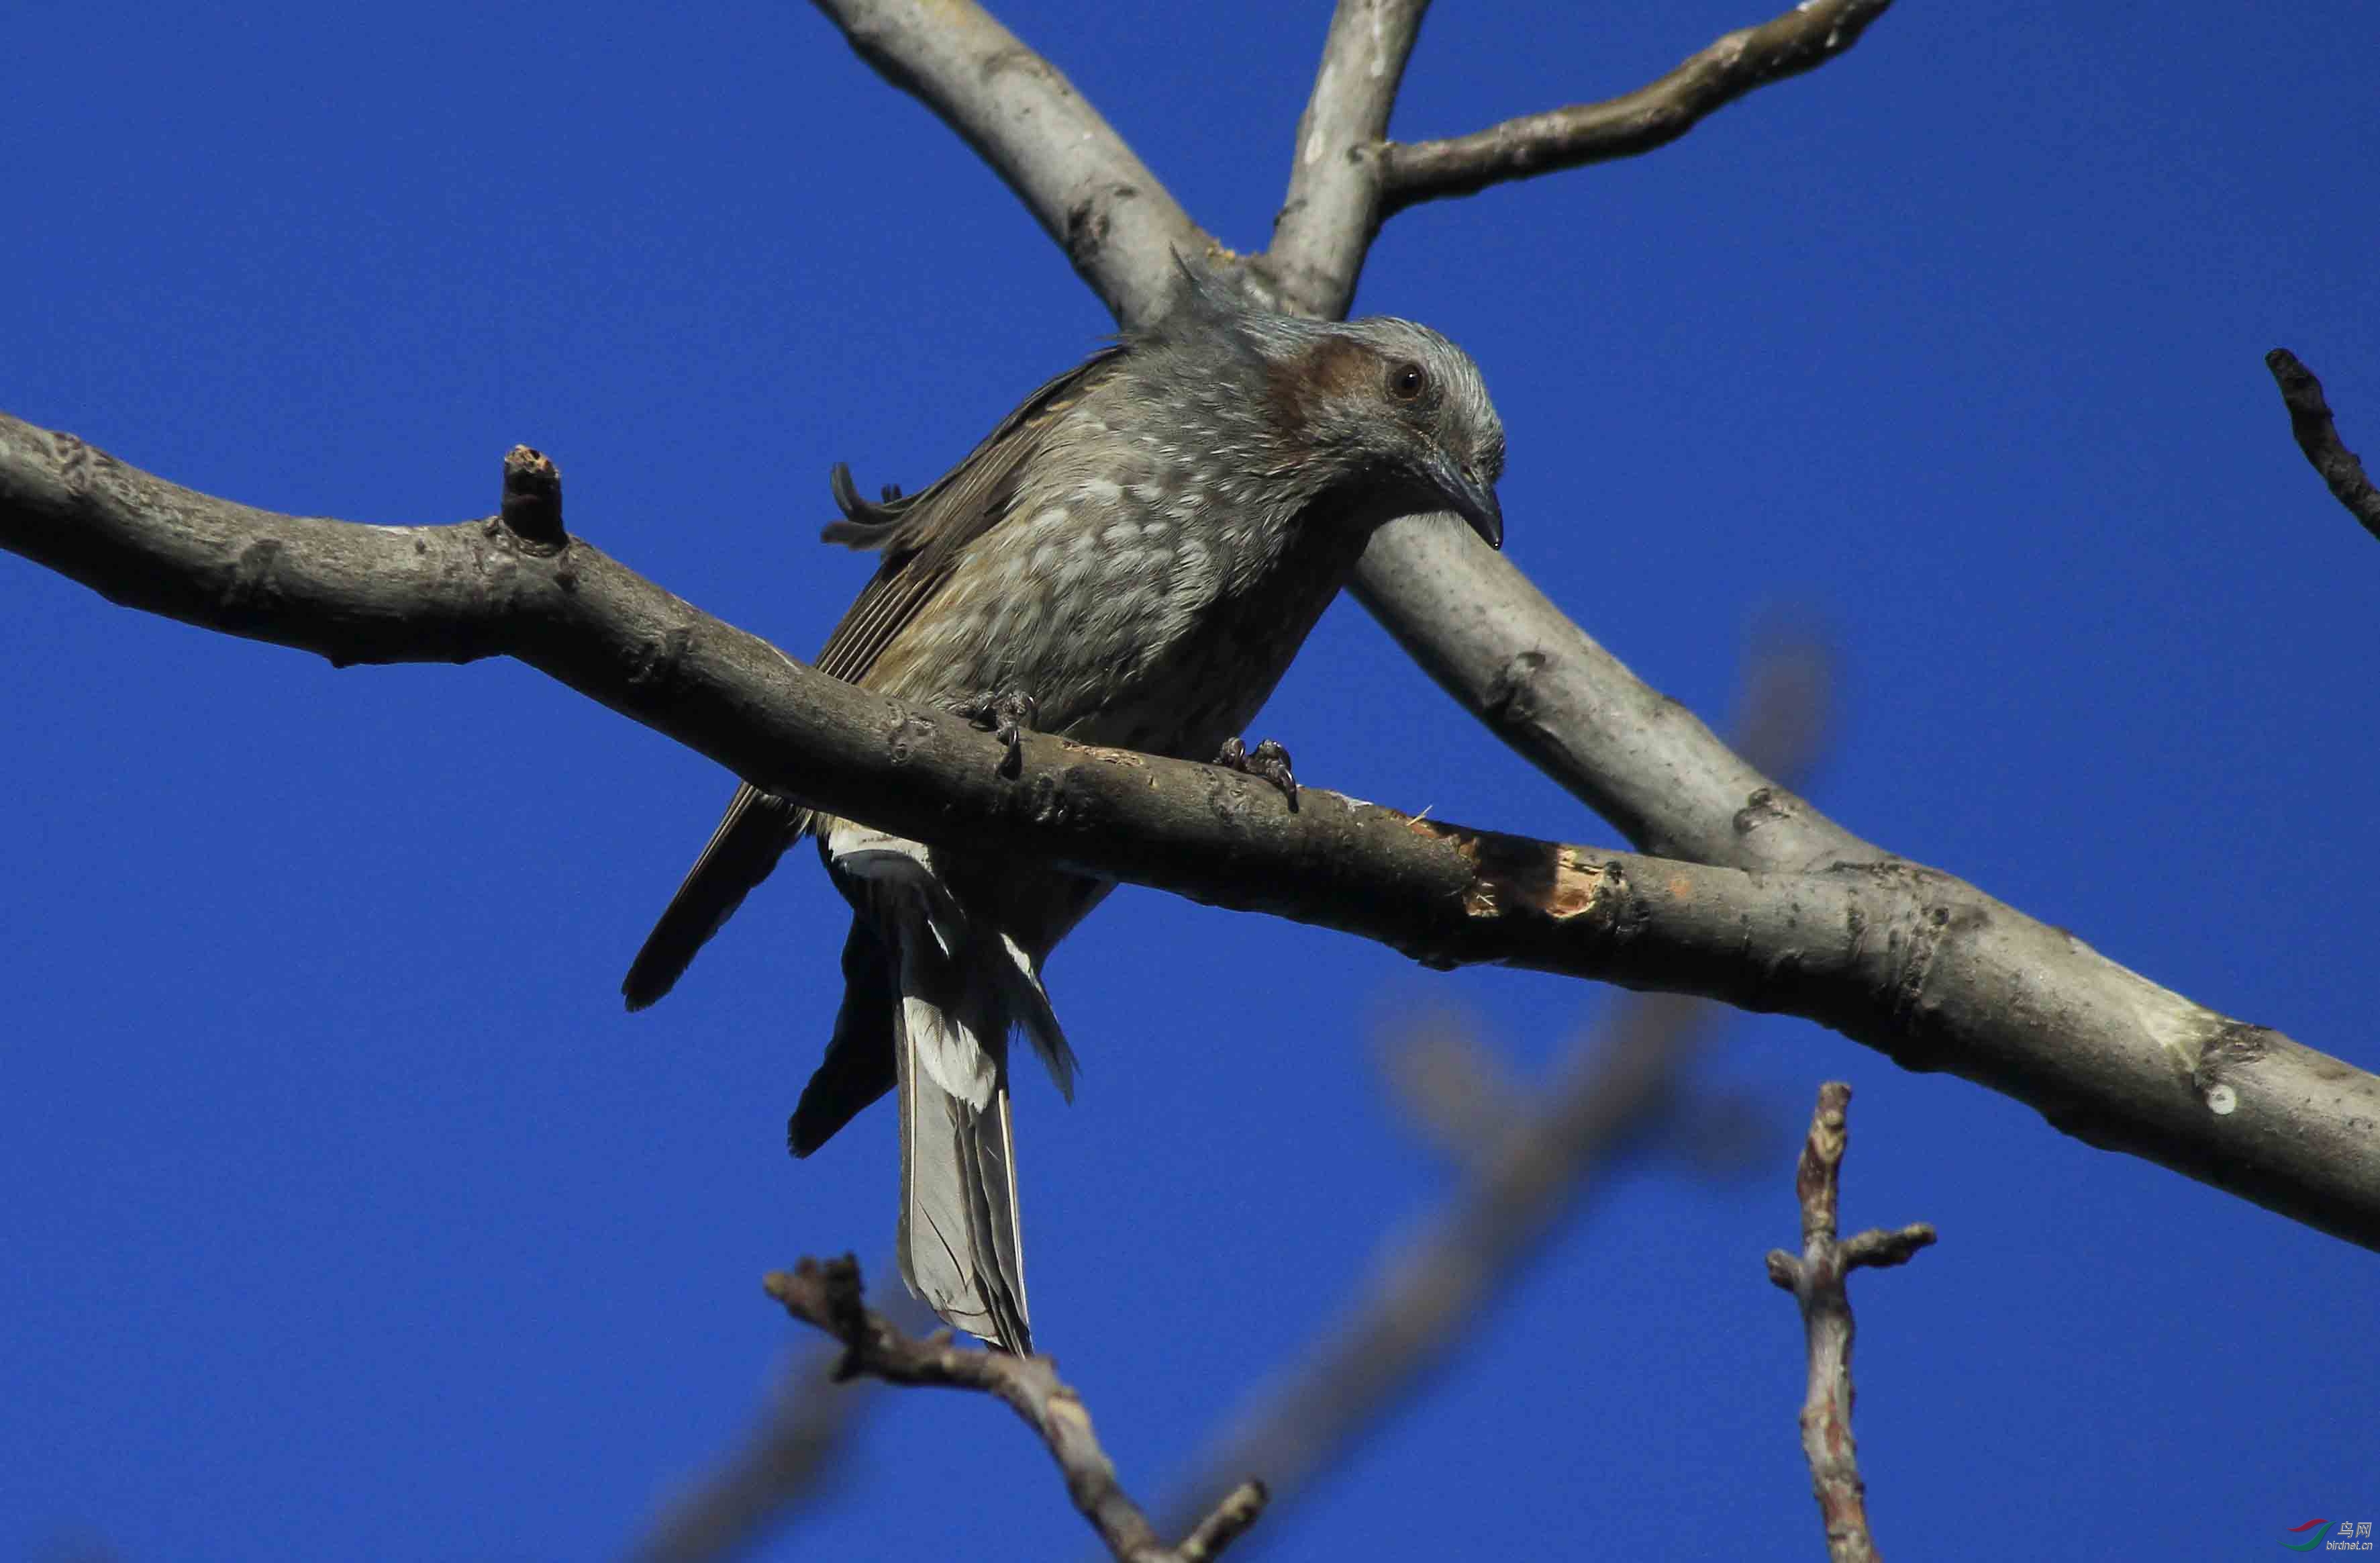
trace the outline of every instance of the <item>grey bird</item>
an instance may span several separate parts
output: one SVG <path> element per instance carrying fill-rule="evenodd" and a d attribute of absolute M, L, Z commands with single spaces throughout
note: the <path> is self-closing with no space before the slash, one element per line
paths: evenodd
<path fill-rule="evenodd" d="M 826 540 L 881 553 L 880 567 L 825 643 L 820 669 L 889 696 L 962 712 L 1015 742 L 1020 727 L 1094 744 L 1234 764 L 1275 781 L 1295 806 L 1295 784 L 1279 745 L 1245 751 L 1239 738 L 1383 520 L 1450 510 L 1499 547 L 1504 433 L 1472 360 L 1433 330 L 1399 319 L 1322 324 L 1250 309 L 1188 269 L 1171 312 L 1038 389 L 950 473 L 917 494 L 865 503 L 838 466 L 832 488 L 844 519 L 825 528 Z M 941 843 L 911 842 L 745 786 L 644 945 L 622 986 L 631 1009 L 653 1003 L 792 843 L 809 832 L 855 915 L 841 959 L 846 988 L 826 1053 L 789 1124 L 792 1153 L 806 1156 L 879 1095 L 897 1092 L 902 1151 L 899 1262 L 908 1288 L 949 1323 L 1017 1353 L 1030 1351 L 1009 1093 L 1008 1040 L 1021 1032 L 1070 1100 L 1075 1059 L 1041 983 L 1049 951 L 1111 889 L 1111 883 Z"/>

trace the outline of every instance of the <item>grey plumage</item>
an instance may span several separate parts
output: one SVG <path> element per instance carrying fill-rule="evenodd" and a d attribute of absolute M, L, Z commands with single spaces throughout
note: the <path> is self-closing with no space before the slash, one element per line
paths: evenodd
<path fill-rule="evenodd" d="M 818 664 L 826 672 L 916 702 L 951 707 L 988 694 L 1031 696 L 1037 727 L 1078 740 L 1207 761 L 1252 719 L 1381 520 L 1450 507 L 1497 543 L 1503 432 L 1471 360 L 1427 327 L 1390 318 L 1326 324 L 1246 310 L 1210 282 L 1191 278 L 1172 313 L 1042 386 L 951 472 L 917 495 L 863 503 L 839 469 L 831 540 L 881 552 L 881 566 L 830 638 Z M 826 1056 L 793 1116 L 791 1148 L 805 1155 L 886 1090 L 897 1095 L 903 1149 L 902 1270 L 911 1288 L 952 1323 L 1014 1350 L 1029 1350 L 1007 1067 L 1009 1036 L 1022 1032 L 1070 1096 L 1075 1059 L 1040 982 L 1049 950 L 1110 888 L 1105 882 L 942 844 L 908 842 L 744 787 L 633 965 L 623 988 L 633 1008 L 654 1001 L 794 840 L 808 830 L 856 916 L 843 958 L 847 989 Z"/>

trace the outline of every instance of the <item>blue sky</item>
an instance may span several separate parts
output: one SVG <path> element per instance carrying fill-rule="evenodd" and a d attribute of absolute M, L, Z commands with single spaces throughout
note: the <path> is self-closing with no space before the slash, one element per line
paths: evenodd
<path fill-rule="evenodd" d="M 623 1014 L 616 979 L 732 788 L 711 765 L 515 665 L 355 670 L 132 615 L 18 560 L 0 558 L 0 868 L 12 1013 L 0 1059 L 0 1556 L 102 1539 L 129 1559 L 604 1557 L 738 1438 L 796 1337 L 757 1280 L 803 1252 L 888 1252 L 897 1158 L 882 1109 L 806 1164 L 783 1156 L 783 1124 L 832 1020 L 841 903 L 797 855 L 654 1011 Z M 1961 874 L 2188 995 L 2374 1068 L 2372 1025 L 2379 556 L 2298 457 L 2260 355 L 2286 344 L 2325 377 L 2350 443 L 2380 457 L 2379 148 L 2369 8 L 1908 4 L 1836 66 L 1755 95 L 1659 154 L 1409 212 L 1374 250 L 1358 308 L 1428 320 L 1478 358 L 1510 429 L 1509 554 L 1648 680 L 1718 719 L 1763 617 L 1822 625 L 1840 658 L 1841 727 L 1812 794 L 1864 836 Z M 400 523 L 486 513 L 511 443 L 556 456 L 574 531 L 709 610 L 808 654 L 864 578 L 866 561 L 815 543 L 833 459 L 874 483 L 923 483 L 1111 324 L 1002 186 L 804 7 L 249 6 L 218 15 L 95 4 L 13 18 L 0 129 L 20 176 L 0 246 L 0 406 L 190 486 L 284 510 Z M 1698 1075 L 1698 1100 L 1747 1105 L 1767 1130 L 1760 1166 L 1719 1176 L 1658 1144 L 1609 1180 L 1410 1411 L 1262 1536 L 1278 1557 L 1546 1556 L 1817 1556 L 1799 1448 L 1800 1328 L 1760 1256 L 1794 1235 L 1791 1152 L 1822 1078 L 1855 1083 L 1847 1223 L 1937 1222 L 1940 1247 L 1858 1288 L 1861 1445 L 1882 1546 L 1931 1557 L 2256 1556 L 2313 1516 L 2380 1519 L 2372 1257 L 2170 1174 L 2063 1139 L 2029 1109 L 1783 1019 L 1742 1020 Z M 1297 1356 L 1376 1253 L 1452 1188 L 1378 1081 L 1378 1028 L 1425 1005 L 1460 1005 L 1521 1072 L 1543 1070 L 1609 995 L 1536 974 L 1428 972 L 1346 937 L 1126 890 L 1054 959 L 1050 982 L 1086 1065 L 1075 1106 L 1027 1080 L 1017 1109 L 1037 1332 L 1087 1398 L 1130 1486 L 1153 1499 L 1251 1386 Z M 1008 9 L 1226 243 L 1265 241 L 1324 15 L 1227 5 Z M 1495 743 L 1342 603 L 1260 718 L 1309 782 L 1485 826 L 1606 843 L 1610 830 Z M 919 1393 L 886 1398 L 832 1492 L 766 1556 L 1064 1556 L 1088 1540 L 1040 1452 L 996 1405 Z M 1425 29 L 1395 129 L 1415 139 L 1633 87 L 1755 13 L 1695 0 L 1666 7 L 1446 6 Z"/>

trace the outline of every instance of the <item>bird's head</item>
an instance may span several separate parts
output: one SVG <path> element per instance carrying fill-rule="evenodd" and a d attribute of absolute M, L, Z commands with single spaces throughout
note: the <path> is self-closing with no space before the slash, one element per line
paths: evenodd
<path fill-rule="evenodd" d="M 1502 519 L 1495 489 L 1504 465 L 1506 436 L 1475 364 L 1463 350 L 1426 325 L 1387 316 L 1326 324 L 1251 308 L 1220 280 L 1186 264 L 1175 309 L 1150 336 L 1183 348 L 1192 374 L 1208 365 L 1213 378 L 1190 394 L 1220 402 L 1244 398 L 1232 411 L 1261 421 L 1276 456 L 1327 490 L 1356 492 L 1361 512 L 1374 518 L 1451 508 L 1492 546 L 1501 547 Z"/>
<path fill-rule="evenodd" d="M 1302 421 L 1311 446 L 1417 509 L 1445 507 L 1458 514 L 1494 548 L 1502 544 L 1502 520 L 1496 488 L 1505 463 L 1505 433 L 1475 365 L 1467 354 L 1436 332 L 1407 320 L 1376 316 L 1326 328 L 1277 367 L 1274 394 Z"/>

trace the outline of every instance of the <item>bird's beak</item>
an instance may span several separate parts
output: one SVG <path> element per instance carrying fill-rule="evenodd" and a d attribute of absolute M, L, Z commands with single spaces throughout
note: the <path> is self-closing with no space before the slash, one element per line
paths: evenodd
<path fill-rule="evenodd" d="M 1473 470 L 1441 456 L 1431 463 L 1430 478 L 1434 487 L 1446 498 L 1450 506 L 1492 548 L 1500 549 L 1503 538 L 1503 525 L 1500 503 L 1494 490 L 1481 482 Z"/>

